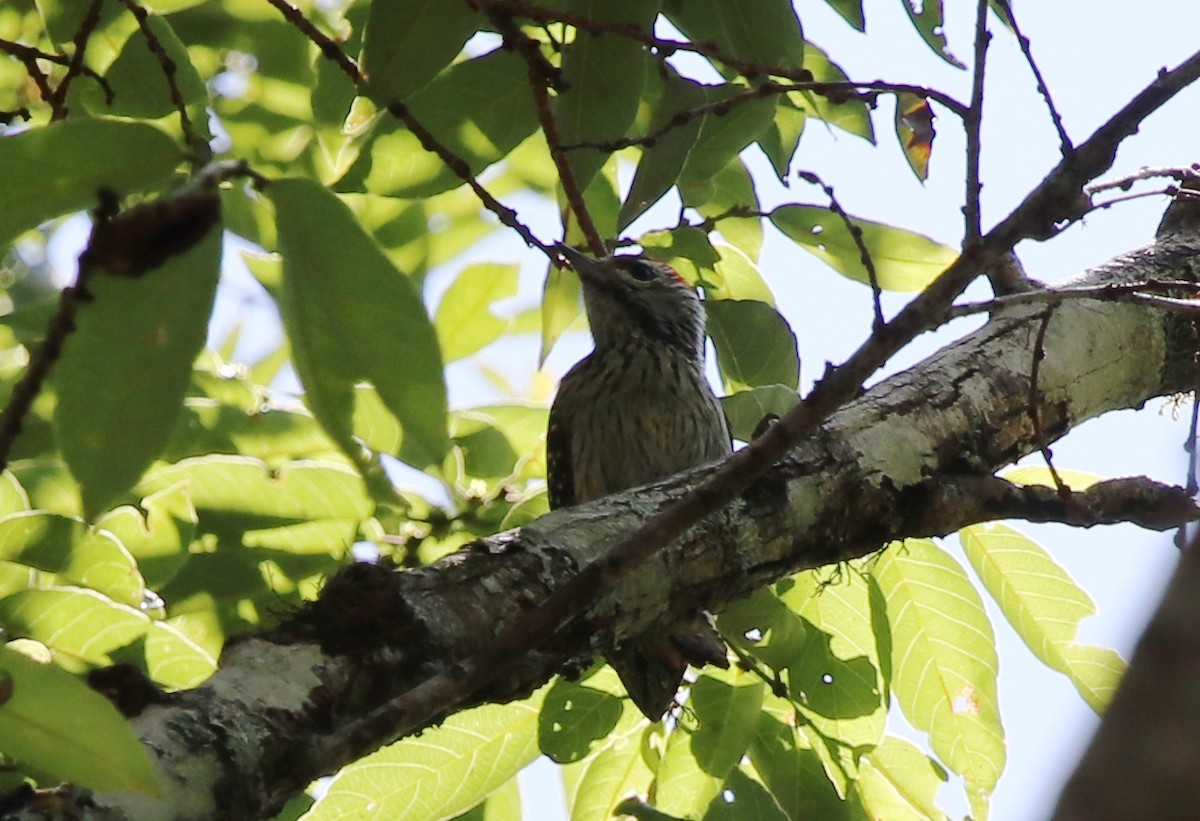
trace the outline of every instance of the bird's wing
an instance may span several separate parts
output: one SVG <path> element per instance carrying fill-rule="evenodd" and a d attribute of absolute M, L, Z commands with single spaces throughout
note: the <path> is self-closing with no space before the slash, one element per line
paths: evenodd
<path fill-rule="evenodd" d="M 571 462 L 570 439 L 568 430 L 560 415 L 556 415 L 552 407 L 546 438 L 547 478 L 549 505 L 552 510 L 576 504 L 573 469 Z"/>

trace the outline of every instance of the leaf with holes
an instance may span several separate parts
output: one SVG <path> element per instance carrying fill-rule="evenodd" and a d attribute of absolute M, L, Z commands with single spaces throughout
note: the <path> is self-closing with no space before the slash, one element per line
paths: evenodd
<path fill-rule="evenodd" d="M 669 815 L 685 818 L 700 818 L 720 792 L 726 778 L 733 770 L 753 740 L 766 686 L 760 678 L 735 666 L 728 670 L 710 669 L 701 674 L 691 688 L 688 705 L 696 713 L 695 726 L 677 726 L 668 738 L 667 747 L 659 766 L 655 784 L 655 807 Z"/>
<path fill-rule="evenodd" d="M 958 257 L 957 250 L 914 232 L 850 216 L 851 223 L 862 232 L 862 240 L 873 263 L 880 288 L 893 291 L 917 291 L 923 289 Z M 771 212 L 770 219 L 779 230 L 844 276 L 866 284 L 869 280 L 860 250 L 844 220 L 828 208 L 804 205 L 783 205 Z"/>

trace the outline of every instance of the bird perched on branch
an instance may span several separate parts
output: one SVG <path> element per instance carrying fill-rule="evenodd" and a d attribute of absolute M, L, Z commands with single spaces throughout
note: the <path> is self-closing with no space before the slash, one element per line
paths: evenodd
<path fill-rule="evenodd" d="M 587 502 L 612 493 L 651 482 L 729 454 L 731 442 L 725 416 L 704 375 L 705 311 L 694 290 L 667 264 L 634 256 L 615 256 L 596 260 L 560 243 L 558 250 L 580 277 L 595 349 L 564 376 L 550 412 L 547 439 L 547 474 L 551 509 Z M 617 648 L 607 659 L 619 675 L 633 701 L 651 720 L 658 720 L 672 704 L 688 662 L 728 665 L 725 645 L 704 613 L 672 627 L 669 636 L 646 636 Z"/>

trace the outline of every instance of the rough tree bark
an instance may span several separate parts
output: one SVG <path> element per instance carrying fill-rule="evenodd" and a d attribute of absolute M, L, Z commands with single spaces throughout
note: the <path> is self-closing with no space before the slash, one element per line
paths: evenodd
<path fill-rule="evenodd" d="M 1056 439 L 1089 418 L 1192 388 L 1196 331 L 1184 315 L 1116 299 L 1047 299 L 1000 310 L 977 331 L 870 390 L 836 414 L 726 509 L 715 512 L 649 560 L 652 566 L 618 579 L 591 604 L 582 628 L 551 637 L 512 664 L 470 703 L 511 699 L 529 692 L 561 670 L 577 668 L 614 643 L 664 625 L 697 607 L 715 609 L 787 574 L 868 554 L 899 538 L 947 534 L 969 524 L 996 518 L 1051 519 L 1085 525 L 1134 518 L 1156 527 L 1155 512 L 1191 506 L 1182 492 L 1125 482 L 1066 498 L 1047 490 L 1023 490 L 991 477 L 994 471 Z M 709 465 L 654 485 L 551 514 L 523 528 L 484 539 L 427 568 L 397 574 L 371 565 L 352 565 L 330 581 L 319 600 L 270 632 L 239 638 L 226 647 L 219 672 L 202 686 L 145 709 L 134 721 L 168 787 L 166 799 L 100 795 L 78 803 L 89 817 L 148 819 L 266 818 L 314 779 L 393 739 L 395 730 L 364 719 L 375 708 L 474 652 L 656 510 L 679 497 L 712 469 Z M 1167 280 L 1200 281 L 1200 230 L 1161 231 L 1158 241 L 1087 272 L 1064 287 Z M 1040 355 L 1036 390 L 1030 377 Z"/>

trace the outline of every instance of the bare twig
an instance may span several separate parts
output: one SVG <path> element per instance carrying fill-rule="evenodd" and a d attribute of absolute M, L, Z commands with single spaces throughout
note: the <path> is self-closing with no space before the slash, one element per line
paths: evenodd
<path fill-rule="evenodd" d="M 981 217 L 981 190 L 980 167 L 981 139 L 987 52 L 992 36 L 987 27 L 988 0 L 978 0 L 975 27 L 974 60 L 971 101 L 967 112 L 963 119 L 966 141 L 966 186 L 964 210 L 965 224 L 964 246 L 977 241 L 982 236 Z M 998 293 L 994 285 L 993 292 Z"/>
<path fill-rule="evenodd" d="M 1008 0 L 998 0 L 1008 17 L 1008 21 L 1017 37 L 1021 49 L 1034 75 L 1039 93 L 1045 100 L 1055 128 L 1058 134 L 1062 153 L 1064 157 L 1068 157 L 1075 149 L 1065 129 L 1062 118 L 1055 105 L 1043 75 L 1033 57 L 1029 38 L 1022 33 Z"/>
<path fill-rule="evenodd" d="M 333 62 L 358 86 L 365 85 L 365 78 L 356 62 L 348 56 L 338 43 L 322 32 L 304 16 L 300 10 L 285 0 L 268 0 L 268 2 L 280 12 L 288 22 L 303 34 L 320 49 L 323 56 Z"/>
<path fill-rule="evenodd" d="M 52 112 L 51 120 L 59 120 L 65 118 L 68 112 L 66 102 L 68 92 L 73 78 L 86 71 L 83 62 L 88 42 L 100 20 L 100 13 L 104 0 L 93 0 L 88 10 L 73 38 L 74 51 L 67 66 L 67 71 L 49 100 Z"/>
<path fill-rule="evenodd" d="M 196 131 L 193 125 L 177 81 L 177 66 L 164 47 L 150 26 L 147 11 L 135 0 L 121 0 L 122 4 L 127 8 L 137 21 L 141 33 L 150 51 L 158 61 L 167 84 L 170 98 L 180 117 L 180 125 L 185 141 L 193 152 L 192 163 L 194 168 L 202 167 L 211 157 L 211 151 L 206 141 Z"/>
<path fill-rule="evenodd" d="M 1041 304 L 1055 305 L 1068 300 L 1087 299 L 1102 301 L 1135 303 L 1183 313 L 1200 313 L 1200 286 L 1191 282 L 1163 281 L 1147 281 L 1135 283 L 1106 284 L 1098 286 L 1040 289 L 1008 294 L 987 300 L 953 305 L 946 314 L 951 319 L 984 313 L 990 313 L 1023 305 Z M 1187 294 L 1194 294 L 1194 298 L 1187 298 Z"/>
<path fill-rule="evenodd" d="M 607 256 L 608 251 L 594 223 L 571 165 L 562 147 L 548 92 L 558 81 L 558 71 L 547 63 L 535 41 L 523 33 L 508 14 L 492 9 L 489 15 L 509 46 L 522 56 L 528 67 L 528 80 L 536 111 L 563 189 L 567 205 L 567 213 L 564 222 L 564 240 L 569 217 L 573 213 L 593 255 L 600 257 Z"/>
<path fill-rule="evenodd" d="M 1049 471 L 1058 493 L 1064 497 L 1071 492 L 1062 479 L 1053 462 L 1053 456 L 1042 428 L 1040 407 L 1042 398 L 1039 382 L 1040 368 L 1045 356 L 1045 336 L 1050 322 L 1053 316 L 1054 309 L 1051 305 L 1042 314 L 1032 353 L 1028 410 L 1032 425 L 1034 439 Z"/>
<path fill-rule="evenodd" d="M 830 200 L 830 209 L 841 219 L 860 253 L 860 258 L 868 277 L 868 281 L 872 291 L 874 318 L 873 330 L 878 331 L 885 323 L 881 303 L 881 291 L 876 270 L 869 250 L 865 243 L 861 229 L 841 206 L 837 199 L 833 188 L 822 180 L 816 173 L 800 170 L 798 176 L 811 184 L 820 186 Z"/>
<path fill-rule="evenodd" d="M 1085 187 L 1085 192 L 1092 195 L 1108 190 L 1117 189 L 1128 192 L 1136 182 L 1148 179 L 1163 178 L 1170 178 L 1180 182 L 1193 178 L 1200 172 L 1200 162 L 1187 167 L 1176 166 L 1166 167 L 1143 167 L 1137 171 L 1108 180 L 1099 181 Z"/>

